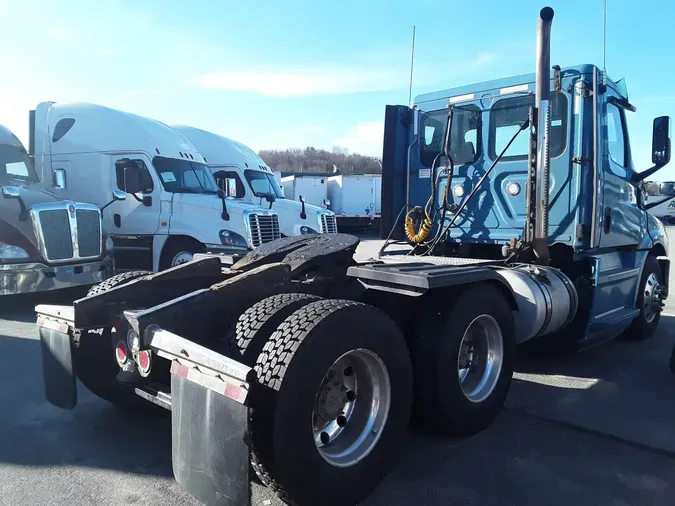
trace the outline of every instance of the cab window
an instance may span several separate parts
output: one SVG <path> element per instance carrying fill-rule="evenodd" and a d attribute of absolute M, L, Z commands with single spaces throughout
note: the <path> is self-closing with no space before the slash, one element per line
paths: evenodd
<path fill-rule="evenodd" d="M 455 165 L 471 164 L 477 161 L 480 156 L 481 148 L 481 112 L 479 108 L 472 105 L 466 106 L 454 106 L 452 110 L 452 123 L 449 144 L 449 154 L 452 158 Z M 421 118 L 420 147 L 420 156 L 422 164 L 427 167 L 431 167 L 434 161 L 444 148 L 446 127 L 448 119 L 448 110 L 440 110 L 423 114 Z"/>
<path fill-rule="evenodd" d="M 614 162 L 623 167 L 627 167 L 626 160 L 626 148 L 624 124 L 622 112 L 615 104 L 607 103 L 607 132 L 609 156 Z"/>
<path fill-rule="evenodd" d="M 223 168 L 219 168 L 217 169 L 213 169 L 212 173 L 219 187 L 224 190 L 224 188 L 221 184 L 221 180 L 230 179 L 234 179 L 236 184 L 236 193 L 235 198 L 243 198 L 246 194 L 244 185 L 239 175 L 236 171 Z"/>
<path fill-rule="evenodd" d="M 517 97 L 502 99 L 495 103 L 490 112 L 490 128 L 489 151 L 490 158 L 494 160 L 518 131 L 521 125 L 528 119 L 529 107 L 534 106 L 535 98 L 532 94 Z M 567 139 L 567 96 L 562 93 L 552 93 L 551 98 L 551 130 L 549 147 L 551 159 L 559 156 L 565 151 Z M 526 160 L 528 156 L 529 135 L 527 131 L 522 131 L 515 139 L 501 160 Z"/>

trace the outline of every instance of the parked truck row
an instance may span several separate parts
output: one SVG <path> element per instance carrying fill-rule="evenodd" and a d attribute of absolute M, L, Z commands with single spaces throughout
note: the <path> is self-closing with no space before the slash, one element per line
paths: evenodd
<path fill-rule="evenodd" d="M 615 81 L 595 65 L 551 66 L 549 47 L 553 10 L 547 6 L 538 13 L 535 73 L 419 95 L 412 106 L 386 106 L 383 157 L 382 204 L 383 235 L 409 247 L 389 251 L 386 244 L 378 258 L 358 263 L 352 258 L 359 239 L 345 234 L 315 234 L 283 238 L 265 244 L 224 270 L 220 257 L 207 254 L 159 273 L 138 272 L 110 279 L 70 306 L 41 306 L 37 308 L 47 400 L 69 410 L 77 405 L 76 377 L 101 398 L 127 406 L 144 400 L 172 411 L 173 469 L 178 483 L 205 504 L 249 505 L 251 473 L 291 506 L 353 505 L 366 497 L 393 465 L 412 413 L 435 431 L 452 437 L 471 435 L 489 426 L 501 410 L 512 379 L 516 346 L 529 342 L 549 350 L 574 349 L 622 334 L 633 340 L 654 336 L 668 291 L 668 239 L 662 223 L 647 212 L 645 180 L 671 161 L 670 117 L 654 119 L 651 168 L 638 172 L 633 165 L 626 125 L 632 106 L 622 80 Z M 663 198 L 675 196 L 674 185 L 660 184 L 648 191 Z"/>
<path fill-rule="evenodd" d="M 285 198 L 271 169 L 252 151 L 240 143 L 199 129 L 182 126 L 171 127 L 151 119 L 93 104 L 43 102 L 30 112 L 29 148 L 27 152 L 16 136 L 3 127 L 2 134 L 4 171 L 2 175 L 3 207 L 17 207 L 20 218 L 2 226 L 8 241 L 3 266 L 3 295 L 96 283 L 119 271 L 141 270 L 158 271 L 190 261 L 196 253 L 212 252 L 226 255 L 232 260 L 261 245 L 284 236 L 337 232 L 335 214 L 325 208 Z M 70 221 L 63 219 L 53 226 L 40 225 L 37 205 L 47 202 L 65 207 L 87 208 L 90 212 L 78 211 Z M 105 268 L 91 276 L 83 275 L 71 261 L 99 259 L 108 258 Z M 27 241 L 40 249 L 47 276 L 26 273 L 38 258 L 35 252 L 17 253 Z M 85 234 L 97 235 L 102 247 L 95 254 L 77 245 L 77 237 L 84 238 Z M 68 236 L 74 241 L 72 248 L 54 254 L 55 242 L 68 243 Z M 85 215 L 90 218 L 86 230 L 76 228 Z M 88 273 L 94 266 L 86 266 L 83 270 Z M 208 154 L 209 163 L 200 150 Z M 78 272 L 76 278 L 66 274 Z"/>

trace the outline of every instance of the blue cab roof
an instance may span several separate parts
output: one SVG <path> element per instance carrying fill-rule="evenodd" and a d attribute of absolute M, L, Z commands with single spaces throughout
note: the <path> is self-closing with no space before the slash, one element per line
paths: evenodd
<path fill-rule="evenodd" d="M 513 86 L 528 84 L 534 84 L 535 78 L 535 73 L 530 73 L 471 84 L 423 94 L 421 94 L 415 97 L 414 104 L 424 110 L 428 108 L 423 104 L 441 100 L 446 101 L 453 97 L 474 93 L 483 93 Z M 561 69 L 561 75 L 563 79 L 570 76 L 586 75 L 592 76 L 594 68 L 598 68 L 600 81 L 602 78 L 602 70 L 594 65 L 590 64 L 581 64 Z M 613 81 L 607 76 L 607 84 L 620 94 L 623 98 L 628 99 L 624 78 L 617 81 Z M 555 72 L 551 71 L 551 78 L 552 80 Z"/>

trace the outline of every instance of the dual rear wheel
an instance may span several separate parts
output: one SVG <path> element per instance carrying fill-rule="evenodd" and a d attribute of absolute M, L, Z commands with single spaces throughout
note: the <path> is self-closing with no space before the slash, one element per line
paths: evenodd
<path fill-rule="evenodd" d="M 490 286 L 470 288 L 448 311 L 440 311 L 428 328 L 436 331 L 417 336 L 411 355 L 400 329 L 387 315 L 375 307 L 349 300 L 326 300 L 306 294 L 281 294 L 261 301 L 243 314 L 229 337 L 237 359 L 255 368 L 262 388 L 258 396 L 251 398 L 250 423 L 253 468 L 261 481 L 289 504 L 354 504 L 367 496 L 391 467 L 409 422 L 414 396 L 416 408 L 425 420 L 448 435 L 472 434 L 488 426 L 497 415 L 503 403 L 511 379 L 514 345 L 511 309 L 500 293 Z M 475 297 L 481 301 L 479 310 Z"/>

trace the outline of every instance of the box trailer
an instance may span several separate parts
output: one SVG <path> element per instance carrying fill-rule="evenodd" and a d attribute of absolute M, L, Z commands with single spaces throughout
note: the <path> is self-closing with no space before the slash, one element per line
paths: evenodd
<path fill-rule="evenodd" d="M 365 174 L 363 175 L 338 175 L 328 178 L 328 198 L 330 202 L 330 207 L 335 213 L 340 227 L 347 229 L 359 229 L 375 227 L 379 225 L 379 218 L 381 211 L 381 199 L 382 177 L 377 174 Z"/>
<path fill-rule="evenodd" d="M 324 176 L 304 175 L 293 175 L 280 178 L 284 193 L 285 198 L 299 201 L 304 200 L 306 204 L 327 208 L 327 202 L 328 197 L 327 190 L 327 182 L 328 178 Z"/>

